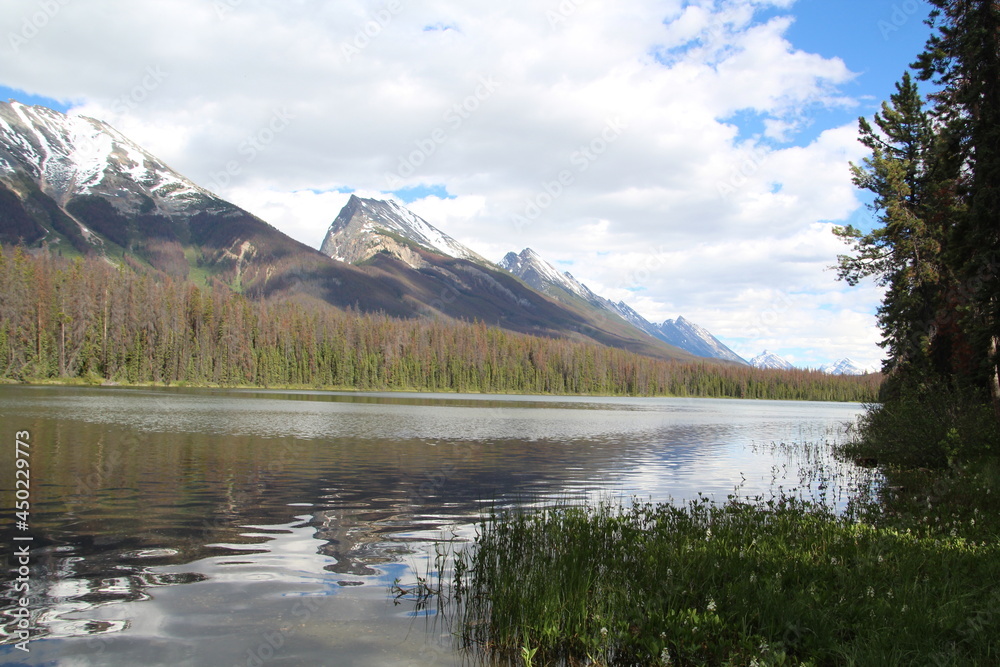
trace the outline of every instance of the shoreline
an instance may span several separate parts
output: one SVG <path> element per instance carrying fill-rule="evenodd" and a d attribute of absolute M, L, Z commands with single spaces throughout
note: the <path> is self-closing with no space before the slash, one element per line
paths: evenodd
<path fill-rule="evenodd" d="M 173 382 L 122 382 L 103 379 L 99 382 L 82 378 L 40 379 L 17 380 L 9 378 L 0 378 L 0 386 L 73 387 L 96 388 L 162 388 L 242 390 L 293 391 L 309 391 L 355 393 L 380 393 L 395 394 L 410 393 L 452 395 L 565 397 L 598 398 L 659 398 L 704 399 L 747 401 L 785 401 L 799 403 L 824 403 L 872 405 L 868 402 L 844 400 L 821 400 L 802 398 L 770 398 L 727 396 L 660 394 L 608 394 L 509 392 L 500 393 L 469 390 L 428 389 L 414 388 L 369 388 L 304 385 L 227 385 L 215 383 Z"/>

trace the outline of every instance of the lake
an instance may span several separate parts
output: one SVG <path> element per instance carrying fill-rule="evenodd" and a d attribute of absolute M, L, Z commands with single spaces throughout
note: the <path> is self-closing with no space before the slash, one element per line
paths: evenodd
<path fill-rule="evenodd" d="M 603 500 L 683 501 L 705 494 L 722 501 L 735 490 L 750 496 L 797 487 L 841 507 L 849 491 L 807 476 L 799 468 L 811 469 L 864 408 L 856 404 L 688 399 L 346 393 L 295 391 L 0 386 L 2 554 L 8 566 L 2 576 L 0 663 L 32 665 L 463 665 L 443 622 L 408 599 L 394 605 L 392 583 L 410 584 L 433 568 L 435 544 L 460 543 L 474 536 L 477 517 L 491 509 Z M 31 508 L 27 531 L 15 525 L 15 438 L 19 431 L 29 432 Z M 15 550 L 30 546 L 30 653 L 16 648 L 18 600 Z M 823 457 L 819 467 L 841 467 Z M 791 443 L 818 443 L 804 450 Z"/>

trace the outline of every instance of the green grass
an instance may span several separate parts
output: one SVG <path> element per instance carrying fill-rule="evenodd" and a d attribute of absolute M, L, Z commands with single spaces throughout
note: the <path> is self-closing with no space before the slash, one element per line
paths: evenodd
<path fill-rule="evenodd" d="M 462 604 L 460 636 L 465 645 L 511 659 L 527 647 L 538 652 L 534 662 L 564 660 L 610 664 L 744 665 L 812 664 L 913 665 L 940 656 L 939 664 L 997 664 L 1000 616 L 990 610 L 1000 607 L 1000 550 L 995 540 L 974 543 L 961 537 L 920 535 L 833 516 L 828 509 L 795 499 L 754 504 L 734 499 L 719 507 L 703 499 L 681 507 L 649 504 L 555 509 L 532 514 L 495 515 L 483 522 L 475 547 L 459 553 L 453 591 Z"/>
<path fill-rule="evenodd" d="M 802 487 L 752 499 L 733 495 L 721 505 L 702 498 L 683 505 L 603 502 L 589 507 L 574 506 L 493 513 L 481 521 L 475 541 L 455 554 L 451 584 L 439 592 L 451 611 L 460 643 L 480 658 L 511 664 L 676 665 L 1000 665 L 1000 463 L 982 459 L 976 466 L 909 470 L 907 476 L 837 466 L 833 446 L 825 445 L 774 445 L 806 465 Z M 884 480 L 880 490 L 866 492 L 875 478 Z M 842 489 L 849 487 L 852 500 L 845 505 Z"/>
<path fill-rule="evenodd" d="M 212 280 L 220 271 L 214 270 L 200 261 L 200 253 L 198 249 L 192 246 L 184 246 L 184 254 L 189 266 L 188 281 L 193 283 L 200 287 L 208 287 L 212 284 Z"/>

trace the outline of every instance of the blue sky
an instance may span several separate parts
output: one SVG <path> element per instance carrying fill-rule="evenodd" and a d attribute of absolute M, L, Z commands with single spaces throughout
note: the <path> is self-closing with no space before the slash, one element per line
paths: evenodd
<path fill-rule="evenodd" d="M 533 0 L 400 3 L 360 0 L 318 4 L 260 0 L 174 0 L 170 3 L 61 3 L 36 31 L 30 25 L 40 10 L 35 0 L 9 0 L 0 19 L 0 95 L 104 119 L 194 181 L 216 191 L 314 247 L 352 191 L 365 196 L 395 196 L 428 221 L 491 260 L 529 246 L 601 294 L 625 301 L 653 322 L 682 316 L 707 328 L 747 358 L 766 348 L 809 368 L 848 356 L 873 366 L 881 359 L 874 313 L 881 295 L 871 284 L 849 289 L 828 269 L 844 249 L 831 235 L 832 224 L 871 222 L 846 166 L 865 155 L 856 140 L 856 118 L 875 112 L 929 36 L 926 3 L 915 0 L 632 0 L 617 4 L 562 0 Z M 220 179 L 221 170 L 234 163 L 236 173 Z"/>
<path fill-rule="evenodd" d="M 65 113 L 72 107 L 71 103 L 65 102 L 42 96 L 32 94 L 0 85 L 0 99 L 5 100 L 9 100 L 13 99 L 25 104 L 45 106 Z"/>

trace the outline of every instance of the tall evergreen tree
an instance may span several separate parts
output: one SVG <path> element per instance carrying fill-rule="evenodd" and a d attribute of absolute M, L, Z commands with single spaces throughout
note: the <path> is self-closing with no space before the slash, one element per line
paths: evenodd
<path fill-rule="evenodd" d="M 839 258 L 840 277 L 853 284 L 865 276 L 874 276 L 887 290 L 879 315 L 888 354 L 887 369 L 894 372 L 894 379 L 922 384 L 946 379 L 950 385 L 981 392 L 988 389 L 1000 419 L 1000 374 L 998 370 L 1000 339 L 1000 67 L 1000 0 L 929 0 L 934 7 L 928 22 L 936 31 L 914 65 L 920 79 L 932 81 L 936 87 L 929 110 L 924 111 L 918 89 L 908 73 L 897 86 L 897 91 L 874 118 L 875 129 L 862 118 L 859 138 L 873 153 L 860 167 L 852 165 L 855 184 L 874 193 L 874 204 L 881 225 L 866 235 L 853 227 L 837 228 L 834 232 L 853 244 L 853 254 Z"/>
<path fill-rule="evenodd" d="M 852 226 L 834 228 L 833 232 L 852 245 L 853 254 L 839 256 L 838 277 L 853 285 L 869 275 L 887 290 L 879 312 L 879 320 L 888 357 L 886 370 L 896 373 L 925 374 L 933 369 L 932 347 L 941 334 L 937 325 L 944 285 L 949 277 L 943 258 L 948 222 L 941 210 L 948 207 L 951 176 L 938 160 L 940 147 L 916 85 L 908 72 L 896 86 L 896 91 L 874 117 L 874 127 L 864 118 L 859 119 L 860 141 L 873 152 L 861 165 L 851 165 L 854 184 L 874 194 L 871 206 L 880 224 L 866 234 Z"/>
<path fill-rule="evenodd" d="M 965 305 L 963 326 L 973 346 L 973 363 L 963 373 L 975 385 L 989 389 L 998 418 L 1000 414 L 1000 374 L 998 352 L 1000 345 L 1000 178 L 1000 0 L 929 0 L 934 7 L 928 23 L 938 29 L 914 64 L 922 80 L 931 80 L 941 88 L 930 97 L 935 102 L 934 115 L 941 125 L 943 135 L 963 168 L 963 194 L 968 210 L 956 218 L 950 261 L 956 270 L 968 299 Z"/>

